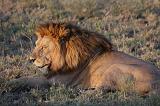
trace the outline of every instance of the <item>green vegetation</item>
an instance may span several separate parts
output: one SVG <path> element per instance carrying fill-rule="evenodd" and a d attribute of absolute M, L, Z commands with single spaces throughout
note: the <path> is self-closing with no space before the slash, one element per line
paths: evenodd
<path fill-rule="evenodd" d="M 160 68 L 160 0 L 0 0 L 0 105 L 4 106 L 7 105 L 27 105 L 31 106 L 38 105 L 80 105 L 87 105 L 94 106 L 92 105 L 125 106 L 160 106 L 160 96 L 157 94 L 151 94 L 150 96 L 143 98 L 133 93 L 128 93 L 124 91 L 120 92 L 119 91 L 115 92 L 97 91 L 91 91 L 93 90 L 85 91 L 79 90 L 66 88 L 61 85 L 53 86 L 48 90 L 34 89 L 29 91 L 13 92 L 13 88 L 17 87 L 19 85 L 12 86 L 8 86 L 6 82 L 15 79 L 19 78 L 23 76 L 28 76 L 32 75 L 37 76 L 41 75 L 38 69 L 34 66 L 28 63 L 27 59 L 30 53 L 34 46 L 35 37 L 34 36 L 34 30 L 37 24 L 51 21 L 56 22 L 70 22 L 77 25 L 90 30 L 104 34 L 114 45 L 118 50 L 125 52 L 129 54 L 150 62 L 154 64 Z"/>

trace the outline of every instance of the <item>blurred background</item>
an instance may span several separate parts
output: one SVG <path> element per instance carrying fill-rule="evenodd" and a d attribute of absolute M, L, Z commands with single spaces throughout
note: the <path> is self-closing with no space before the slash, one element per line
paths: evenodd
<path fill-rule="evenodd" d="M 28 64 L 27 59 L 30 53 L 34 46 L 35 39 L 34 35 L 34 31 L 36 26 L 41 23 L 52 22 L 69 22 L 71 23 L 92 31 L 98 32 L 106 36 L 113 44 L 117 49 L 124 52 L 147 61 L 158 66 L 160 69 L 160 0 L 0 0 L 0 77 L 3 82 L 14 79 L 19 78 L 23 76 L 36 75 L 40 75 L 38 69 L 30 64 Z M 37 93 L 38 97 L 42 99 L 41 94 L 42 93 Z M 77 99 L 83 103 L 86 99 L 82 100 Z M 5 89 L 3 85 L 1 92 Z M 84 98 L 88 98 L 87 93 Z M 53 97 L 57 98 L 57 96 L 50 96 Z M 1 102 L 4 100 L 0 100 L 0 104 Z M 65 97 L 61 99 L 64 100 Z"/>

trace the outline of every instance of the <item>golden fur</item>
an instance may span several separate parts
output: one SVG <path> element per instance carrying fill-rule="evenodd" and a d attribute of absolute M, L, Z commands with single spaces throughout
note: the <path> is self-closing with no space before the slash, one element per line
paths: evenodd
<path fill-rule="evenodd" d="M 46 66 L 48 70 L 44 72 L 47 76 L 48 79 L 54 83 L 61 83 L 67 86 L 86 88 L 102 88 L 110 90 L 119 90 L 128 88 L 128 85 L 130 85 L 129 88 L 133 89 L 137 92 L 143 94 L 148 92 L 153 89 L 153 84 L 155 87 L 155 83 L 160 79 L 160 75 L 156 67 L 144 61 L 115 50 L 113 50 L 112 45 L 104 36 L 97 33 L 88 31 L 72 25 L 71 24 L 55 23 L 49 23 L 44 25 L 40 25 L 36 30 L 37 39 L 35 48 L 32 53 L 31 60 L 34 60 L 34 64 L 41 68 Z"/>

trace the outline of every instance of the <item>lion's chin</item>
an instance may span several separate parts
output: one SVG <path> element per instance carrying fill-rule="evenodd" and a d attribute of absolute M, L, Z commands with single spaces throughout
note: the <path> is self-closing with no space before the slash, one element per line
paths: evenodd
<path fill-rule="evenodd" d="M 45 75 L 45 76 L 49 74 L 49 67 L 50 66 L 46 65 L 42 67 L 39 67 L 39 68 L 43 75 Z"/>

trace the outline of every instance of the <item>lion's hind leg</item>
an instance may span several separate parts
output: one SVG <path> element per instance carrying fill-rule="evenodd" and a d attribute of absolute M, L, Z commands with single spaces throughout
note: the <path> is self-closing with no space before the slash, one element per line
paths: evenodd
<path fill-rule="evenodd" d="M 116 88 L 117 90 L 121 90 L 128 91 L 132 90 L 142 95 L 148 93 L 151 89 L 151 83 L 150 83 L 152 80 L 152 76 L 150 75 L 148 70 L 144 68 L 140 65 L 130 64 L 115 64 L 111 66 L 106 72 L 107 77 L 106 78 L 107 84 L 109 84 L 112 88 Z"/>

